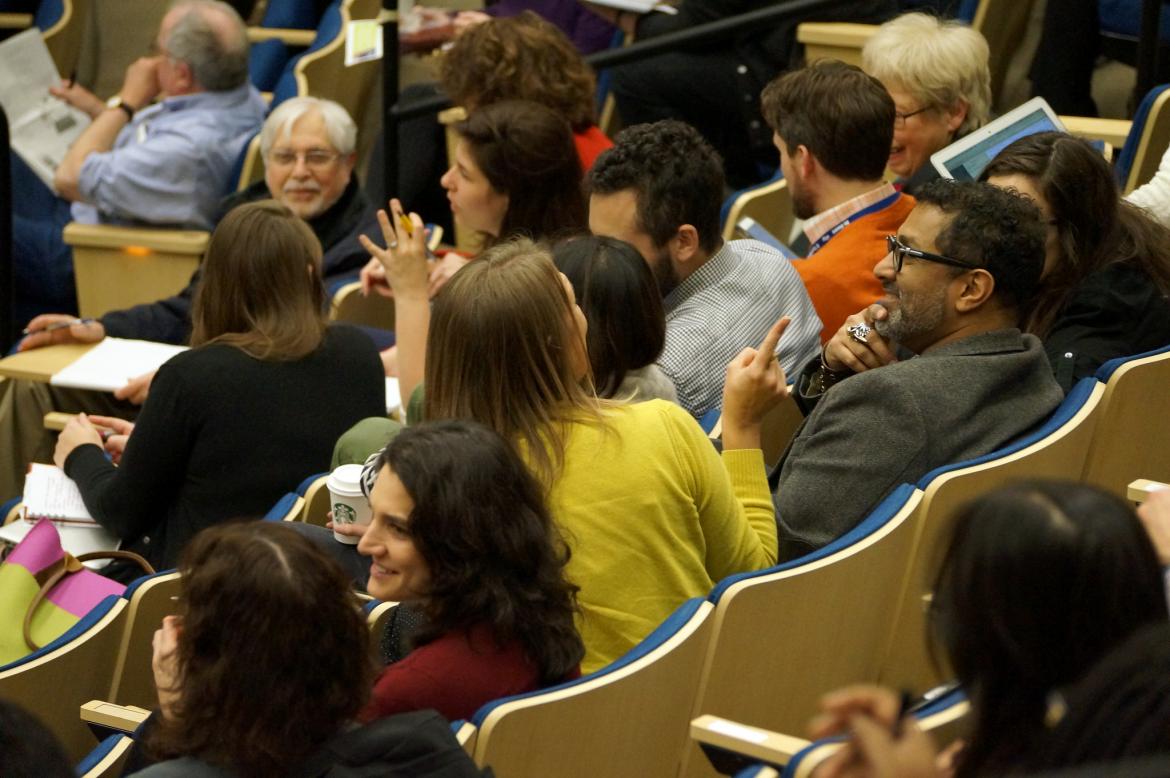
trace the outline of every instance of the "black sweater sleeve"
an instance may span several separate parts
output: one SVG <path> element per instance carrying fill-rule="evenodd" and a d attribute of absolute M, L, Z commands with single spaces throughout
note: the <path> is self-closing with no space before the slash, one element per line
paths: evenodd
<path fill-rule="evenodd" d="M 109 336 L 145 340 L 181 345 L 189 342 L 191 331 L 191 319 L 190 312 L 193 295 L 201 274 L 201 269 L 197 269 L 187 286 L 177 295 L 151 303 L 138 305 L 131 308 L 104 314 L 100 320 Z"/>

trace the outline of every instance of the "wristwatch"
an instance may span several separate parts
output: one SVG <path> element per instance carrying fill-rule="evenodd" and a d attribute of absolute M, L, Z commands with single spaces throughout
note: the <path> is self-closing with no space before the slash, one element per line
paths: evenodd
<path fill-rule="evenodd" d="M 132 120 L 135 113 L 135 109 L 125 102 L 119 93 L 106 100 L 106 108 L 118 108 L 125 112 L 128 121 Z"/>

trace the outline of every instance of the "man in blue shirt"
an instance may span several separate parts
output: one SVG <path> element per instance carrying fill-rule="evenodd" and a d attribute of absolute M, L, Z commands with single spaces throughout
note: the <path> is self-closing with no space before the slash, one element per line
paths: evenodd
<path fill-rule="evenodd" d="M 71 220 L 87 223 L 140 224 L 208 230 L 213 224 L 219 200 L 227 193 L 230 173 L 245 142 L 259 129 L 267 106 L 247 81 L 248 44 L 243 23 L 231 6 L 211 0 L 183 0 L 164 15 L 156 42 L 157 53 L 133 62 L 117 95 L 105 103 L 83 88 L 70 84 L 53 91 L 55 95 L 89 114 L 94 121 L 74 142 L 54 174 L 55 195 L 13 154 L 14 247 L 18 321 L 45 310 L 74 310 L 76 306 L 71 252 L 62 239 L 62 229 Z"/>

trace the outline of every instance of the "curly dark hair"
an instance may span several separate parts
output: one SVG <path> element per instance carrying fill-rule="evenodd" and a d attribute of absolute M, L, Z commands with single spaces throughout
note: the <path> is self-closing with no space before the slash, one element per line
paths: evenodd
<path fill-rule="evenodd" d="M 364 706 L 372 687 L 374 669 L 368 627 L 351 593 L 351 582 L 341 569 L 311 542 L 280 522 L 247 521 L 217 525 L 198 534 L 184 550 L 178 566 L 182 574 L 181 625 L 177 654 L 179 699 L 173 716 L 163 718 L 147 742 L 148 751 L 159 757 L 193 756 L 243 776 L 281 775 L 336 734 Z"/>
<path fill-rule="evenodd" d="M 577 587 L 566 580 L 563 569 L 571 556 L 548 512 L 539 484 L 513 449 L 500 436 L 478 423 L 466 420 L 449 420 L 408 427 L 399 433 L 381 453 L 375 466 L 380 474 L 386 466 L 397 476 L 415 504 L 409 518 L 410 536 L 429 568 L 430 586 L 424 606 L 428 623 L 413 639 L 416 646 L 447 634 L 487 624 L 499 646 L 518 639 L 530 660 L 540 668 L 541 685 L 558 683 L 579 666 L 585 648 L 574 623 Z"/>
<path fill-rule="evenodd" d="M 665 339 L 665 316 L 660 292 L 653 274 L 636 248 L 621 240 L 597 236 L 580 236 L 554 246 L 552 252 L 555 265 L 569 279 L 588 324 L 586 342 L 595 385 L 599 396 L 609 398 L 618 390 L 629 371 L 642 368 L 655 362 L 663 350 Z"/>
<path fill-rule="evenodd" d="M 591 194 L 606 195 L 630 189 L 636 193 L 638 226 L 660 247 L 673 237 L 681 225 L 690 224 L 697 229 L 701 247 L 710 253 L 718 247 L 721 239 L 719 214 L 724 188 L 723 162 L 718 153 L 692 126 L 676 120 L 663 120 L 658 122 L 630 127 L 619 134 L 614 145 L 598 157 L 588 175 L 587 188 Z"/>
<path fill-rule="evenodd" d="M 584 131 L 595 123 L 594 107 L 595 79 L 593 72 L 563 32 L 531 11 L 525 11 L 517 16 L 493 19 L 465 30 L 443 58 L 439 83 L 451 99 L 472 113 L 487 105 L 504 100 L 516 99 L 529 100 L 546 106 L 567 120 L 576 132 Z"/>
<path fill-rule="evenodd" d="M 1017 193 L 980 182 L 963 182 L 941 179 L 926 184 L 915 195 L 918 205 L 933 206 L 952 218 L 935 240 L 936 246 L 943 255 L 973 263 L 987 270 L 995 280 L 994 296 L 1005 308 L 1022 313 L 1027 311 L 1038 287 L 1044 263 L 1045 230 L 1039 210 L 1031 200 Z"/>
<path fill-rule="evenodd" d="M 874 181 L 882 178 L 892 142 L 896 108 L 892 98 L 881 83 L 855 66 L 835 60 L 819 60 L 801 69 L 785 73 L 767 85 L 761 95 L 761 111 L 768 124 L 786 145 L 790 154 L 800 145 L 805 146 L 825 169 L 837 177 L 848 180 Z"/>
<path fill-rule="evenodd" d="M 1018 139 L 1001 151 L 981 173 L 980 180 L 986 181 L 993 176 L 1021 175 L 1030 178 L 1050 209 L 1058 235 L 1061 259 L 1047 273 L 1027 322 L 1028 331 L 1044 337 L 1079 284 L 1089 275 L 1115 263 L 1132 265 L 1144 271 L 1165 295 L 1170 295 L 1170 233 L 1139 208 L 1122 200 L 1113 172 L 1103 157 L 1084 140 L 1056 132 L 1044 132 Z"/>
<path fill-rule="evenodd" d="M 537 240 L 549 240 L 584 231 L 587 225 L 587 213 L 582 186 L 582 175 L 579 160 L 568 123 L 553 110 L 532 101 L 507 100 L 478 109 L 455 128 L 475 162 L 494 190 L 508 196 L 508 205 L 497 239 L 485 238 L 484 249 L 502 240 L 521 235 Z"/>

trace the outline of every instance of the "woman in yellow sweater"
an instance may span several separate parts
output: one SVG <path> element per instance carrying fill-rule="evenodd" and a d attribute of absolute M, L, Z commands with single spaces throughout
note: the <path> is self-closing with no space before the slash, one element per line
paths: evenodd
<path fill-rule="evenodd" d="M 590 672 L 619 657 L 653 629 L 687 598 L 705 595 L 723 576 L 769 566 L 776 559 L 776 525 L 759 442 L 759 420 L 787 389 L 773 353 L 787 320 L 779 321 L 758 350 L 747 349 L 728 367 L 722 458 L 693 419 L 674 404 L 658 400 L 626 405 L 599 400 L 593 390 L 585 341 L 586 324 L 566 278 L 557 271 L 548 252 L 525 239 L 497 245 L 457 273 L 428 308 L 426 267 L 420 219 L 413 214 L 413 237 L 403 229 L 399 204 L 392 200 L 393 220 L 380 212 L 387 249 L 366 242 L 366 248 L 384 264 L 395 291 L 401 364 L 425 362 L 420 370 L 403 370 L 403 376 L 425 374 L 424 416 L 428 419 L 469 418 L 487 424 L 513 443 L 545 487 L 550 507 L 572 550 L 567 576 L 580 587 L 580 629 L 587 649 L 581 670 Z"/>

